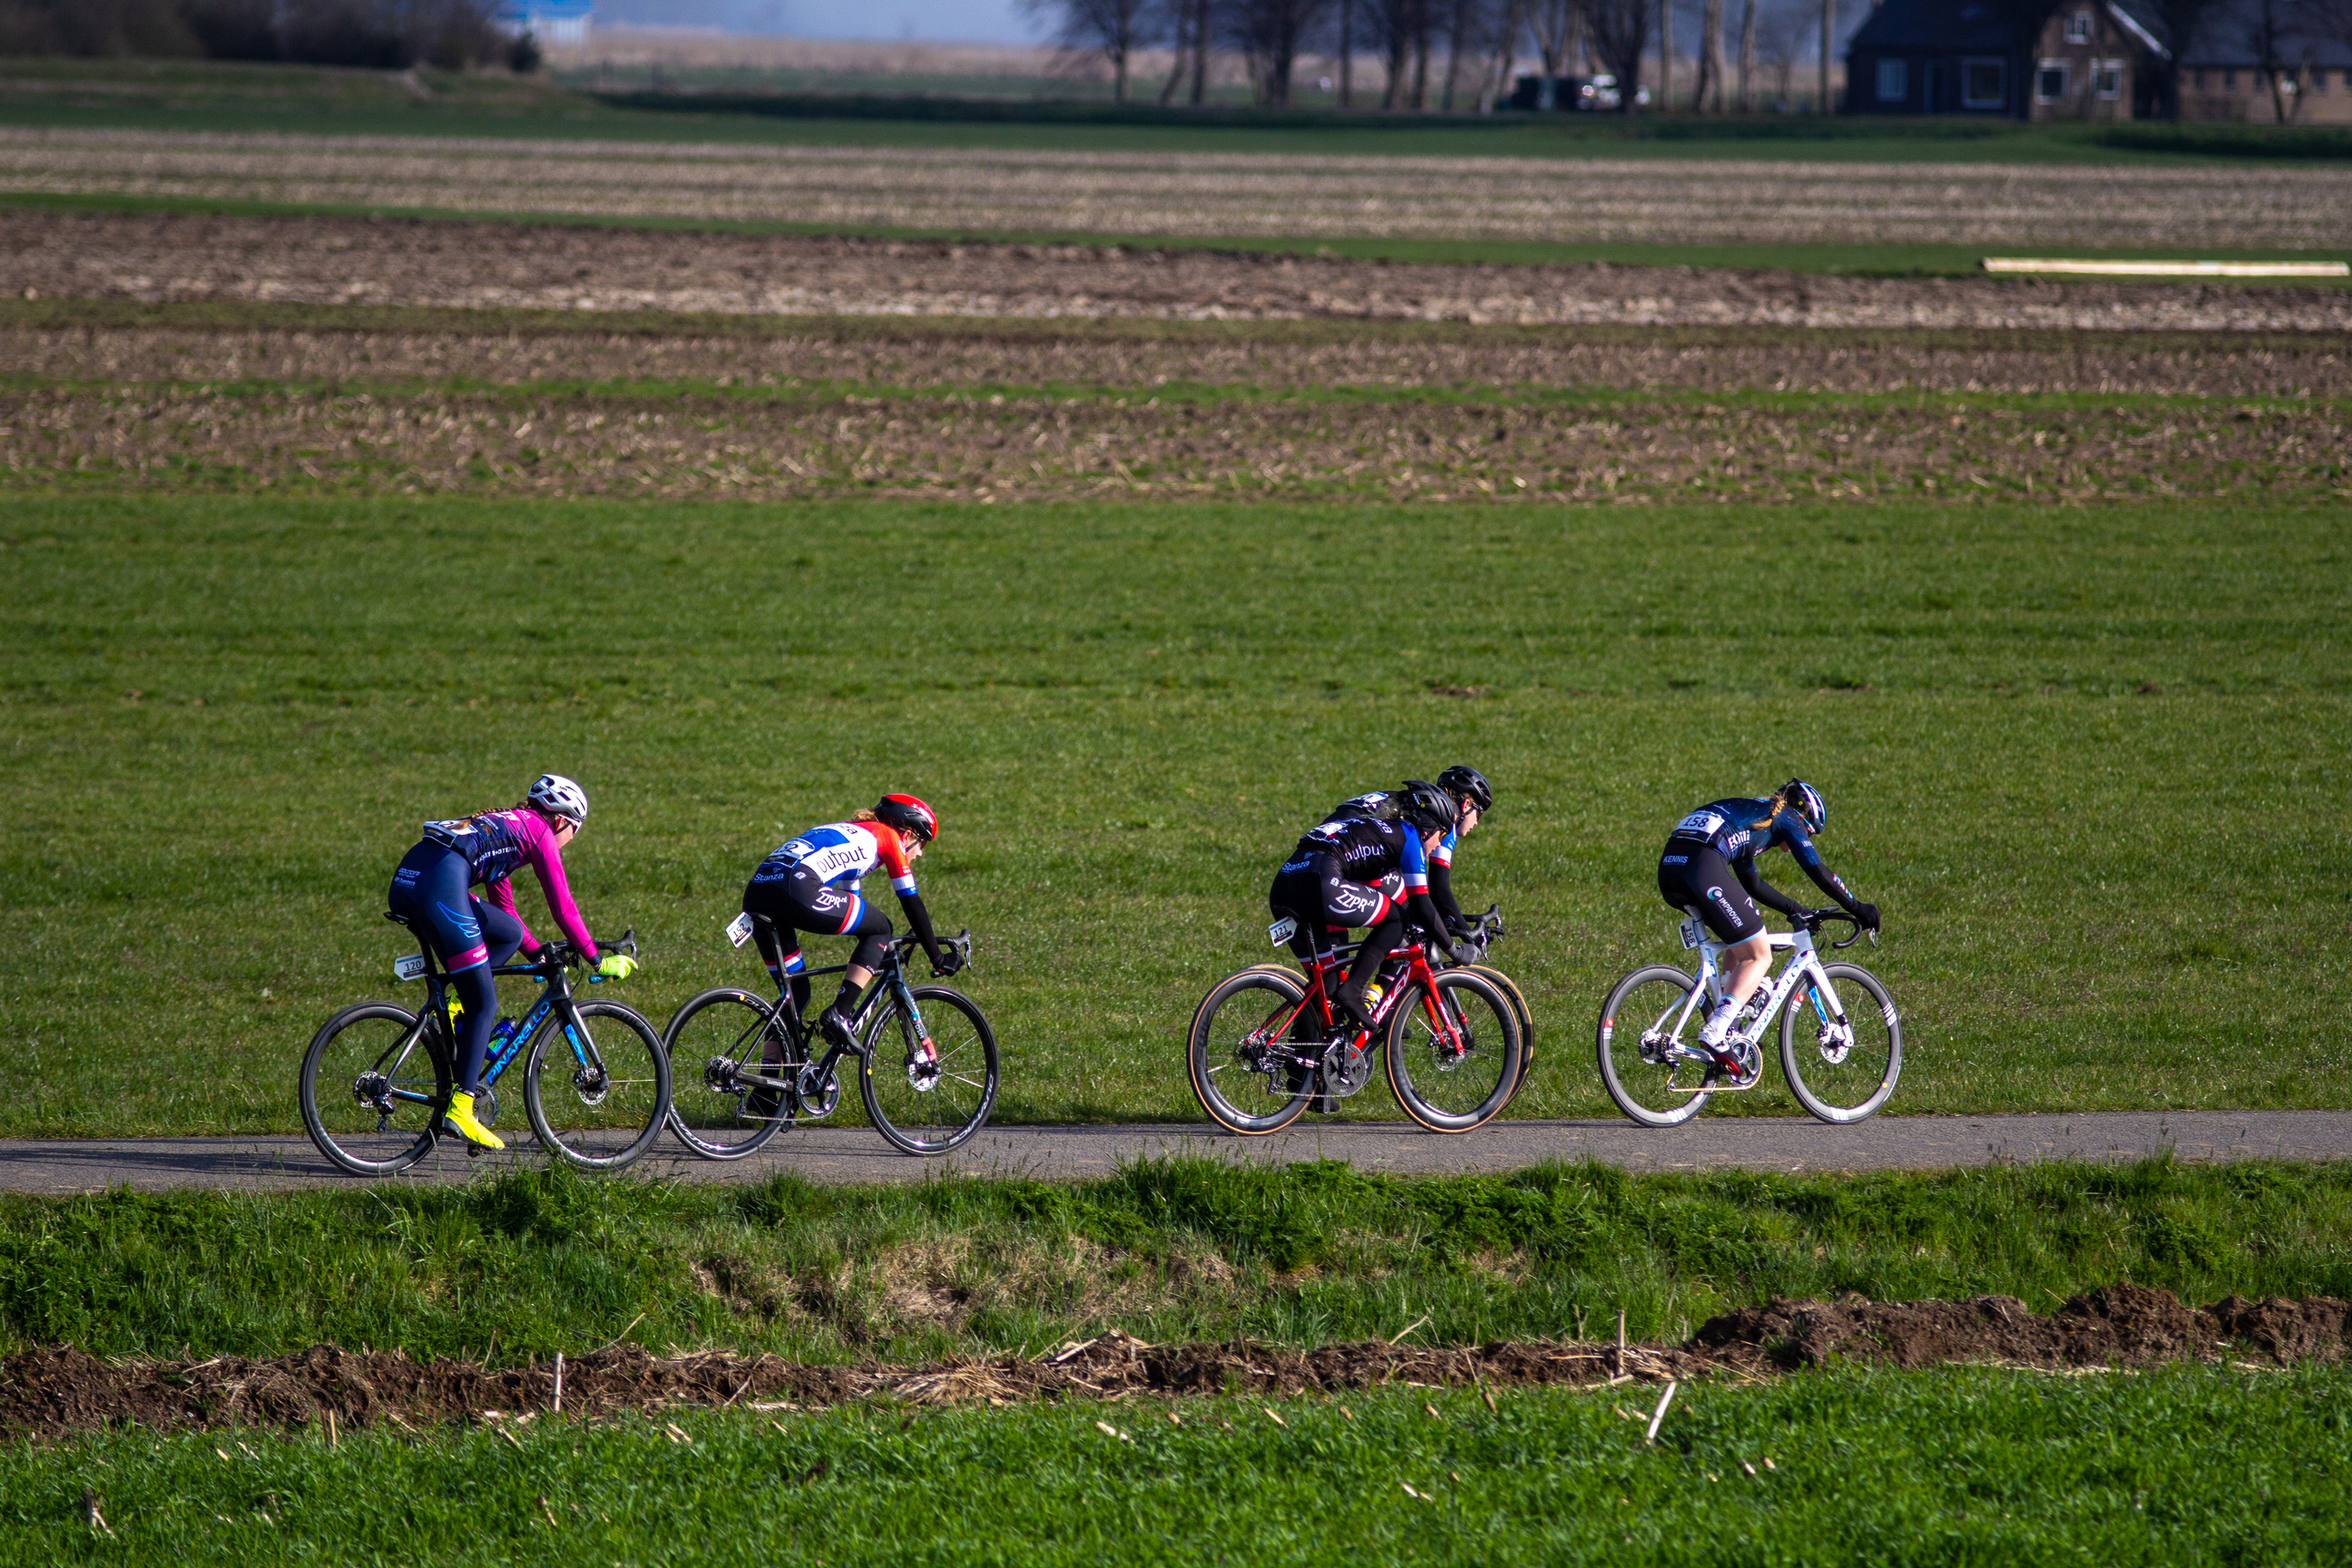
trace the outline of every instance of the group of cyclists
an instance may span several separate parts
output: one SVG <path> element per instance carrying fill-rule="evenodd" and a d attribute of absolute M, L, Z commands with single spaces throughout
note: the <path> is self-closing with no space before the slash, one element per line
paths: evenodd
<path fill-rule="evenodd" d="M 1343 1032 L 1373 1029 L 1366 986 L 1411 924 L 1462 963 L 1477 956 L 1451 884 L 1456 847 L 1494 809 L 1495 791 L 1478 769 L 1456 763 L 1435 775 L 1345 799 L 1306 832 L 1274 877 L 1267 900 L 1293 951 L 1311 972 L 1337 973 L 1327 959 L 1351 931 L 1366 933 L 1352 963 L 1328 998 Z M 426 824 L 392 879 L 389 907 L 430 944 L 451 977 L 448 1004 L 457 1046 L 457 1087 L 446 1119 L 457 1134 L 487 1149 L 504 1145 L 475 1115 L 475 1098 L 497 1024 L 492 971 L 520 950 L 535 957 L 541 947 L 518 914 L 509 879 L 526 864 L 537 876 L 552 915 L 580 957 L 607 978 L 625 978 L 636 965 L 626 953 L 601 954 L 570 893 L 561 853 L 584 827 L 589 802 L 578 783 L 552 773 L 541 776 L 516 806 Z M 741 900 L 772 982 L 803 1011 L 811 998 L 800 933 L 856 938 L 838 994 L 817 1019 L 827 1040 L 850 1045 L 848 1012 L 881 962 L 895 928 L 860 892 L 863 877 L 883 870 L 936 978 L 955 973 L 960 954 L 939 944 L 912 869 L 940 831 L 938 814 L 913 794 L 891 793 L 845 820 L 818 825 L 781 844 L 754 868 Z M 1878 909 L 1857 900 L 1823 861 L 1813 841 L 1826 826 L 1826 805 L 1812 784 L 1793 779 L 1769 795 L 1719 798 L 1686 815 L 1672 829 L 1658 863 L 1658 891 L 1677 913 L 1695 913 L 1726 947 L 1723 998 L 1703 1025 L 1698 1042 L 1733 1084 L 1754 1068 L 1720 1047 L 1769 969 L 1769 949 L 1759 902 L 1801 924 L 1811 913 L 1760 879 L 1758 856 L 1785 848 L 1820 889 L 1870 931 L 1879 928 Z"/>

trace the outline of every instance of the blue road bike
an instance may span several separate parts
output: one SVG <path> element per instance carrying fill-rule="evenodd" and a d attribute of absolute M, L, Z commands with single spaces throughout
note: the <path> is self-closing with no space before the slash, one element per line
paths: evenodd
<path fill-rule="evenodd" d="M 645 1017 L 616 1001 L 575 999 L 567 972 L 583 959 L 568 943 L 542 947 L 538 962 L 498 967 L 495 976 L 530 976 L 544 989 L 486 1061 L 475 1114 L 493 1127 L 499 1113 L 499 1083 L 520 1059 L 523 1109 L 541 1148 L 583 1171 L 625 1169 L 652 1147 L 670 1110 L 670 1067 L 659 1034 Z M 427 943 L 394 963 L 395 979 L 425 983 L 425 1006 L 415 1013 L 388 1001 L 368 1001 L 340 1010 L 319 1029 L 301 1061 L 299 1093 L 305 1126 L 320 1152 L 346 1173 L 373 1176 L 394 1174 L 416 1164 L 444 1138 L 480 1153 L 443 1122 L 455 1085 L 455 1042 L 446 1009 L 448 978 Z M 634 935 L 625 933 L 611 950 L 635 953 Z"/>

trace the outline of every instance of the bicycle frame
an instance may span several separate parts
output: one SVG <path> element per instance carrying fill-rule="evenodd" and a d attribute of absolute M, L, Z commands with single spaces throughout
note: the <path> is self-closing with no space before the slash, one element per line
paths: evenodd
<path fill-rule="evenodd" d="M 881 964 L 848 1015 L 852 1044 L 848 1047 L 829 1041 L 823 1056 L 799 1068 L 792 1079 L 766 1076 L 751 1070 L 751 1063 L 738 1061 L 735 1081 L 753 1087 L 787 1090 L 803 1100 L 816 1097 L 844 1055 L 869 1056 L 863 1034 L 876 1005 L 887 991 L 895 996 L 921 1041 L 930 1038 L 903 968 L 903 956 L 916 942 L 911 937 L 891 942 Z M 761 1031 L 770 1024 L 780 1025 L 791 1041 L 805 1057 L 812 1030 L 786 983 L 768 1009 Z M 852 965 L 846 963 L 803 971 L 790 978 L 814 980 L 820 976 L 845 973 Z M 761 1063 L 761 1068 L 791 1065 Z"/>
<path fill-rule="evenodd" d="M 491 971 L 494 977 L 526 975 L 540 981 L 543 993 L 520 1020 L 506 1040 L 485 1058 L 481 1087 L 491 1088 L 552 1015 L 559 1015 L 576 1065 L 602 1074 L 605 1069 L 586 1030 L 580 1026 L 563 962 L 551 957 L 538 963 L 501 966 Z M 438 1032 L 442 1047 L 450 1059 L 455 1081 L 457 1044 L 448 1028 L 446 1007 L 449 977 L 428 943 L 420 943 L 428 1001 L 410 1030 L 374 1064 L 373 1071 L 393 1079 L 430 1029 Z M 438 1110 L 431 1097 L 410 1089 L 389 1089 L 385 1098 Z M 602 977 L 590 975 L 591 984 Z"/>
<path fill-rule="evenodd" d="M 1811 931 L 1800 929 L 1791 932 L 1767 932 L 1768 947 L 1790 954 L 1779 974 L 1769 979 L 1760 1001 L 1750 998 L 1757 1010 L 1751 1032 L 1726 1037 L 1759 1048 L 1765 1031 L 1802 981 L 1811 980 L 1811 1000 L 1824 1026 L 1846 1026 L 1846 1014 L 1818 956 Z M 1683 1044 L 1679 1037 L 1704 996 L 1710 1010 L 1723 1000 L 1719 956 L 1728 944 L 1703 936 L 1694 942 L 1694 927 L 1700 933 L 1706 929 L 1695 915 L 1683 922 L 1683 940 L 1699 952 L 1699 985 L 1693 987 L 1664 1033 L 1667 1047 L 1680 1057 L 1707 1065 L 1712 1059 L 1702 1047 Z"/>
<path fill-rule="evenodd" d="M 1321 1029 L 1312 1043 L 1313 1056 L 1292 1052 L 1297 1066 L 1316 1068 L 1321 1064 L 1329 1036 L 1341 1027 L 1331 1005 L 1329 991 L 1362 944 L 1338 944 L 1327 953 L 1318 952 L 1307 963 L 1307 992 L 1297 1004 L 1281 1011 L 1265 1027 L 1265 1033 L 1286 1036 L 1300 1013 L 1311 1005 Z M 1388 959 L 1407 958 L 1407 969 L 1388 989 L 1371 1011 L 1375 1035 L 1390 1023 L 1400 996 L 1411 984 L 1419 984 L 1423 1005 L 1434 1033 L 1449 1038 L 1458 1032 L 1459 1022 L 1444 1012 L 1423 943 L 1418 940 L 1391 948 Z"/>

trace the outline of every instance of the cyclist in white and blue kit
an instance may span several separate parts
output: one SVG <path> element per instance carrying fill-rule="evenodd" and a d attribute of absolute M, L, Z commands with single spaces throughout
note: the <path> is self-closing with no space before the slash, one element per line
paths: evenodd
<path fill-rule="evenodd" d="M 1661 896 L 1676 911 L 1696 910 L 1716 938 L 1724 943 L 1723 1000 L 1701 1027 L 1699 1040 L 1727 1074 L 1737 1079 L 1743 1072 L 1736 1057 L 1717 1049 L 1769 967 L 1769 947 L 1759 901 L 1801 924 L 1811 912 L 1760 879 L 1756 856 L 1784 847 L 1821 889 L 1869 930 L 1880 928 L 1877 907 L 1858 901 L 1822 860 L 1811 839 L 1825 826 L 1826 807 L 1819 792 L 1802 780 L 1791 780 L 1768 798 L 1731 797 L 1713 802 L 1687 815 L 1674 829 L 1662 854 L 1657 878 Z"/>

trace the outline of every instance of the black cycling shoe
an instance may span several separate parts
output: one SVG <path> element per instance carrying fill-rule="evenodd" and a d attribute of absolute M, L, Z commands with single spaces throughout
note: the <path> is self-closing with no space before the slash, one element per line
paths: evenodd
<path fill-rule="evenodd" d="M 820 1016 L 818 1021 L 820 1031 L 827 1041 L 845 1049 L 854 1048 L 855 1041 L 849 1020 L 843 1015 L 837 1005 L 829 1005 Z"/>

